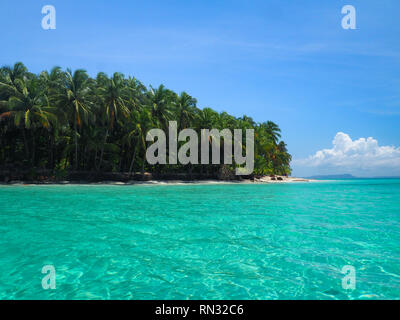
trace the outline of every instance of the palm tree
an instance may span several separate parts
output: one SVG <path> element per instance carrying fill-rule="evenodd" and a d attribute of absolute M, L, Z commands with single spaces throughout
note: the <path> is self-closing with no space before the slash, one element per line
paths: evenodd
<path fill-rule="evenodd" d="M 129 78 L 125 80 L 127 89 L 126 95 L 127 103 L 128 101 L 127 106 L 130 110 L 134 109 L 138 111 L 140 111 L 142 107 L 146 104 L 146 88 L 140 81 L 133 77 L 129 77 Z"/>
<path fill-rule="evenodd" d="M 62 89 L 63 84 L 65 83 L 65 74 L 60 67 L 53 67 L 50 72 L 46 71 L 41 72 L 39 78 L 44 88 L 45 94 L 48 98 L 50 104 L 56 106 L 56 99 L 58 95 Z M 49 128 L 51 136 L 50 137 L 50 142 L 49 163 L 52 168 L 54 167 L 56 143 L 59 132 L 63 129 L 63 125 L 68 122 L 67 116 L 64 110 L 56 107 L 54 110 L 56 123 L 50 128 Z"/>
<path fill-rule="evenodd" d="M 177 99 L 174 105 L 175 105 L 177 115 L 178 119 L 178 131 L 179 133 L 182 129 L 190 127 L 191 122 L 192 123 L 196 116 L 196 106 L 197 100 L 192 97 L 185 92 L 182 92 L 180 96 Z"/>
<path fill-rule="evenodd" d="M 140 113 L 139 111 L 133 110 L 130 117 L 133 125 L 133 129 L 129 131 L 127 137 L 128 141 L 132 141 L 133 147 L 133 153 L 129 169 L 129 175 L 131 176 L 135 158 L 138 150 L 143 152 L 142 165 L 142 175 L 144 174 L 144 170 L 146 149 L 146 135 L 148 131 L 152 128 L 153 124 L 152 116 L 150 111 L 146 109 L 142 109 Z"/>
<path fill-rule="evenodd" d="M 214 128 L 218 121 L 219 115 L 218 113 L 210 108 L 205 108 L 201 110 L 200 110 L 198 114 L 197 121 L 197 127 L 198 129 L 211 128 L 209 129 Z"/>
<path fill-rule="evenodd" d="M 268 121 L 265 123 L 261 125 L 266 127 L 265 128 L 267 132 L 270 136 L 273 142 L 276 144 L 281 136 L 280 131 L 281 133 L 281 131 L 278 125 L 271 121 Z"/>
<path fill-rule="evenodd" d="M 281 140 L 277 146 L 277 154 L 276 169 L 282 174 L 290 174 L 291 170 L 290 167 L 290 163 L 292 159 L 292 157 L 288 152 L 286 143 L 282 141 Z"/>
<path fill-rule="evenodd" d="M 89 78 L 85 70 L 80 69 L 75 71 L 74 73 L 69 69 L 66 70 L 64 83 L 56 98 L 57 103 L 60 108 L 65 108 L 68 116 L 72 124 L 74 132 L 75 155 L 74 164 L 74 169 L 78 169 L 78 130 L 82 125 L 83 121 L 87 121 L 88 115 L 90 111 L 90 105 L 88 98 L 91 90 L 89 86 Z"/>
<path fill-rule="evenodd" d="M 168 121 L 172 118 L 172 114 L 171 109 L 172 102 L 171 102 L 173 94 L 170 90 L 165 89 L 164 85 L 160 85 L 156 90 L 150 86 L 149 96 L 150 102 L 150 108 L 152 117 L 158 121 L 162 129 L 166 130 L 168 126 Z"/>
<path fill-rule="evenodd" d="M 40 75 L 40 79 L 46 91 L 47 96 L 49 96 L 57 94 L 60 88 L 63 84 L 65 81 L 65 74 L 61 69 L 60 67 L 53 67 L 50 72 L 46 71 L 41 72 Z"/>
<path fill-rule="evenodd" d="M 0 71 L 1 77 L 1 82 L 5 83 L 9 85 L 14 86 L 16 85 L 16 80 L 20 79 L 24 79 L 27 75 L 28 73 L 27 69 L 23 63 L 19 62 L 16 62 L 13 67 L 7 66 L 2 67 Z"/>
<path fill-rule="evenodd" d="M 48 100 L 45 94 L 38 78 L 35 77 L 31 79 L 23 78 L 15 78 L 9 85 L 0 81 L 0 88 L 6 90 L 11 94 L 7 102 L 3 101 L 2 105 L 7 104 L 9 110 L 6 115 L 13 118 L 16 127 L 21 128 L 23 135 L 26 154 L 28 158 L 30 154 L 25 131 L 32 128 L 30 127 L 41 126 L 48 129 L 51 121 L 55 122 L 56 118 L 52 112 L 54 108 L 51 108 L 48 104 Z M 31 164 L 34 164 L 35 146 L 34 147 L 35 138 L 32 134 L 32 142 L 33 140 Z"/>
<path fill-rule="evenodd" d="M 106 130 L 103 143 L 101 150 L 100 161 L 98 166 L 98 170 L 100 170 L 103 161 L 104 149 L 105 144 L 106 144 L 109 132 L 113 130 L 115 122 L 118 120 L 119 116 L 128 117 L 129 111 L 125 104 L 125 97 L 127 88 L 125 84 L 123 75 L 119 73 L 114 73 L 113 77 L 109 78 L 103 73 L 99 73 L 97 77 L 97 94 L 101 101 L 102 107 L 102 111 L 101 111 L 104 116 L 106 125 Z"/>

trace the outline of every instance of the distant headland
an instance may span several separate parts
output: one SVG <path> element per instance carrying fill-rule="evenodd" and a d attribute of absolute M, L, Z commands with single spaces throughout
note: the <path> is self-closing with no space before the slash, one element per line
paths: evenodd
<path fill-rule="evenodd" d="M 400 177 L 398 176 L 378 176 L 362 177 L 358 177 L 351 174 L 332 174 L 330 175 L 316 175 L 312 176 L 304 177 L 304 179 L 323 180 L 341 180 L 360 179 L 399 179 Z"/>

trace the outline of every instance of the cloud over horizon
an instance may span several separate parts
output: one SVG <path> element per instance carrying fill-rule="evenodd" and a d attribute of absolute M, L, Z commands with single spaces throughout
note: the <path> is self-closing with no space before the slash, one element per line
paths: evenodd
<path fill-rule="evenodd" d="M 329 149 L 323 149 L 318 151 L 314 154 L 305 159 L 300 159 L 293 162 L 296 167 L 308 168 L 308 173 L 311 168 L 318 174 L 348 173 L 362 175 L 400 175 L 400 147 L 390 146 L 380 146 L 377 140 L 372 137 L 364 138 L 360 138 L 356 140 L 352 140 L 348 134 L 342 132 L 338 132 L 332 141 L 333 147 Z"/>

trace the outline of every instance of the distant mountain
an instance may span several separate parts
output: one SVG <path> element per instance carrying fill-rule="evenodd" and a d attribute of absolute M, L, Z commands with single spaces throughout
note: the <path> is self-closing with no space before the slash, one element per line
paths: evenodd
<path fill-rule="evenodd" d="M 325 180 L 334 180 L 351 179 L 356 179 L 358 178 L 350 174 L 340 174 L 338 175 L 318 175 L 314 176 L 306 177 L 308 179 Z"/>

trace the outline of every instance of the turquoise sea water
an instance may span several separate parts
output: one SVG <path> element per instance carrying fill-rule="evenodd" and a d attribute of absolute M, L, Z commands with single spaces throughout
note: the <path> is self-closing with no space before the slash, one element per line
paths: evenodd
<path fill-rule="evenodd" d="M 373 179 L 308 183 L 263 185 L 257 184 L 242 185 L 106 186 L 83 185 L 49 186 L 0 186 L 0 299 L 396 299 L 400 298 L 400 179 L 377 180 Z M 43 265 L 53 265 L 56 270 L 56 290 L 43 290 L 41 283 L 44 276 L 41 272 Z M 356 273 L 356 289 L 343 289 L 341 268 L 346 265 L 354 266 Z"/>

